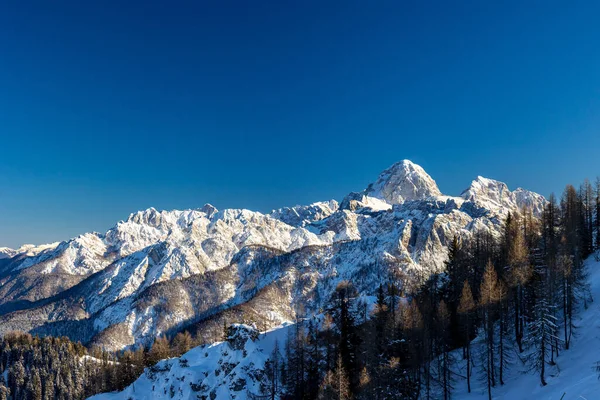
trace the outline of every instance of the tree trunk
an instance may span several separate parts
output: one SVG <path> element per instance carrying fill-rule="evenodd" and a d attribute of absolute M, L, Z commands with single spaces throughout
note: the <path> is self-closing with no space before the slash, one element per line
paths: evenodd
<path fill-rule="evenodd" d="M 467 343 L 466 351 L 467 357 L 466 355 L 467 367 L 466 373 L 467 375 L 467 379 L 468 393 L 471 393 L 471 385 L 470 381 L 471 369 L 470 348 L 470 343 Z M 467 340 L 469 339 L 467 336 Z"/>

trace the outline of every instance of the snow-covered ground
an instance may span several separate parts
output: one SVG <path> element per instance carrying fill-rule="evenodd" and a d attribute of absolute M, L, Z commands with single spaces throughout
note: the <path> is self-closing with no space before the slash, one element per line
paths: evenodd
<path fill-rule="evenodd" d="M 582 310 L 577 324 L 579 328 L 571 342 L 570 349 L 561 351 L 556 366 L 548 366 L 546 376 L 547 386 L 541 386 L 539 374 L 521 363 L 515 356 L 503 386 L 498 385 L 492 389 L 493 399 L 512 400 L 526 399 L 531 400 L 560 400 L 563 395 L 562 400 L 595 400 L 600 399 L 600 385 L 599 374 L 595 371 L 596 363 L 600 361 L 600 264 L 592 256 L 586 262 L 589 273 L 589 280 L 593 297 L 595 301 L 589 305 L 588 310 Z M 486 385 L 480 377 L 480 370 L 476 364 L 472 381 L 472 393 L 467 393 L 466 381 L 461 379 L 455 382 L 456 391 L 453 398 L 460 400 L 479 400 L 488 398 Z"/>
<path fill-rule="evenodd" d="M 228 399 L 245 400 L 260 393 L 261 372 L 276 343 L 280 346 L 280 353 L 284 353 L 284 348 L 290 324 L 286 324 L 260 335 L 256 341 L 247 340 L 244 345 L 237 348 L 227 341 L 194 348 L 180 357 L 163 360 L 151 368 L 147 368 L 140 378 L 121 392 L 99 394 L 89 399 L 95 400 L 110 400 L 133 399 L 139 400 L 162 399 L 195 399 L 199 398 Z"/>

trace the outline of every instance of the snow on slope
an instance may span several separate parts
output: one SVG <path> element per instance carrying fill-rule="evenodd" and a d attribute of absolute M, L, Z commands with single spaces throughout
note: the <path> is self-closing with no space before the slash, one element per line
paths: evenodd
<path fill-rule="evenodd" d="M 6 247 L 0 247 L 0 259 L 12 258 L 15 254 L 16 256 L 16 250 Z"/>
<path fill-rule="evenodd" d="M 529 207 L 535 216 L 540 216 L 545 202 L 544 197 L 536 193 L 519 188 L 512 192 L 510 191 L 505 183 L 491 179 L 478 176 L 471 184 L 461 195 L 465 200 L 473 202 L 479 206 L 497 213 L 503 216 L 507 211 Z"/>
<path fill-rule="evenodd" d="M 497 385 L 492 391 L 493 399 L 498 400 L 559 400 L 564 393 L 562 400 L 585 400 L 600 399 L 600 384 L 599 375 L 595 368 L 600 359 L 600 264 L 592 256 L 586 262 L 594 302 L 590 304 L 588 310 L 582 310 L 579 319 L 576 323 L 578 327 L 569 350 L 563 350 L 558 358 L 556 367 L 547 366 L 546 386 L 541 386 L 539 374 L 522 364 L 516 356 L 508 372 L 504 386 Z M 459 400 L 481 400 L 488 399 L 487 390 L 482 380 L 477 378 L 480 370 L 476 364 L 472 381 L 472 393 L 467 393 L 466 386 L 466 381 L 460 380 L 455 383 L 456 392 L 452 399 Z M 464 374 L 464 367 L 460 374 Z M 457 359 L 461 358 L 458 353 Z"/>
<path fill-rule="evenodd" d="M 384 200 L 390 204 L 400 204 L 406 201 L 423 199 L 442 194 L 438 188 L 436 182 L 420 166 L 415 164 L 408 160 L 404 160 L 393 165 L 389 168 L 382 172 L 376 182 L 370 185 L 366 190 L 366 194 L 371 197 Z"/>
<path fill-rule="evenodd" d="M 249 392 L 256 395 L 261 393 L 260 385 L 264 365 L 278 341 L 281 354 L 290 325 L 286 324 L 260 335 L 256 341 L 248 339 L 239 344 L 228 341 L 215 343 L 211 345 L 196 347 L 180 357 L 161 361 L 151 368 L 147 368 L 139 378 L 122 392 L 100 394 L 89 398 L 96 400 L 134 399 L 139 400 L 162 399 L 196 399 L 201 398 L 226 399 L 247 400 Z"/>

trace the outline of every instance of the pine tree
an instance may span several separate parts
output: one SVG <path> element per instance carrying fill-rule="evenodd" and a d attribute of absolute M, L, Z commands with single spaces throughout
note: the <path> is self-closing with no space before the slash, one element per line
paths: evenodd
<path fill-rule="evenodd" d="M 464 261 L 462 258 L 462 253 L 460 244 L 457 235 L 455 235 L 448 249 L 448 259 L 445 263 L 446 268 L 446 272 L 448 276 L 448 293 L 446 297 L 448 304 L 451 309 L 455 309 L 457 307 L 461 294 L 462 284 L 468 277 L 468 271 L 466 270 Z"/>
<path fill-rule="evenodd" d="M 26 374 L 23 356 L 20 357 L 9 370 L 9 381 L 11 392 L 17 397 L 21 396 L 24 389 Z"/>
<path fill-rule="evenodd" d="M 468 393 L 471 393 L 471 375 L 472 371 L 471 348 L 471 341 L 470 337 L 471 331 L 472 317 L 476 307 L 468 280 L 465 280 L 463 286 L 458 312 L 462 318 L 462 329 L 465 336 L 464 340 L 465 344 L 466 373 Z"/>
<path fill-rule="evenodd" d="M 596 251 L 600 251 L 600 175 L 596 180 L 596 188 L 595 192 L 596 196 L 595 205 L 595 247 Z"/>
<path fill-rule="evenodd" d="M 280 360 L 279 346 L 277 341 L 275 341 L 274 346 L 269 358 L 265 363 L 265 373 L 266 381 L 264 393 L 268 395 L 271 400 L 275 400 L 279 394 L 280 374 L 281 367 Z"/>
<path fill-rule="evenodd" d="M 28 397 L 32 400 L 42 400 L 42 383 L 39 372 L 37 368 L 34 368 L 31 380 L 31 386 L 30 397 Z"/>
<path fill-rule="evenodd" d="M 359 339 L 357 332 L 353 315 L 350 309 L 350 299 L 357 296 L 354 287 L 348 282 L 345 281 L 340 283 L 336 289 L 337 299 L 337 317 L 336 324 L 339 328 L 339 355 L 342 360 L 346 375 L 349 377 L 351 387 L 354 391 L 358 385 L 358 374 L 359 370 L 357 356 L 357 350 L 359 343 Z"/>
<path fill-rule="evenodd" d="M 408 382 L 418 389 L 422 387 L 422 366 L 425 362 L 425 341 L 423 340 L 425 336 L 424 332 L 424 321 L 416 300 L 413 299 L 403 310 L 401 325 L 406 332 L 407 350 L 407 364 L 411 372 L 411 376 Z"/>
<path fill-rule="evenodd" d="M 581 211 L 580 210 L 581 232 L 582 255 L 583 259 L 593 253 L 594 245 L 593 235 L 594 229 L 593 217 L 594 213 L 594 191 L 591 184 L 587 178 L 580 188 L 579 195 Z"/>
<path fill-rule="evenodd" d="M 55 390 L 53 373 L 52 372 L 48 374 L 47 375 L 43 382 L 43 399 L 46 400 L 53 400 L 55 397 Z M 97 387 L 95 391 L 93 392 L 98 392 L 103 391 L 103 387 Z"/>
<path fill-rule="evenodd" d="M 534 311 L 534 319 L 530 325 L 528 335 L 527 341 L 531 349 L 526 358 L 527 363 L 540 374 L 540 380 L 542 385 L 546 386 L 545 375 L 545 367 L 551 355 L 552 340 L 558 340 L 555 335 L 556 329 L 556 318 L 554 315 L 555 306 L 549 301 L 547 268 L 539 268 L 537 272 L 538 276 L 536 287 L 536 295 Z"/>
<path fill-rule="evenodd" d="M 448 400 L 450 398 L 453 387 L 452 388 L 451 365 L 453 360 L 450 353 L 449 338 L 450 315 L 447 307 L 444 301 L 442 299 L 437 307 L 436 316 L 436 325 L 438 345 L 437 344 L 438 374 L 438 379 L 440 387 L 442 391 L 444 400 Z"/>
<path fill-rule="evenodd" d="M 330 313 L 326 313 L 323 319 L 322 328 L 322 332 L 323 340 L 325 348 L 325 363 L 324 368 L 326 371 L 330 371 L 334 369 L 335 365 L 336 357 L 336 346 L 334 334 L 334 320 Z"/>
<path fill-rule="evenodd" d="M 318 327 L 314 317 L 309 320 L 307 342 L 307 346 L 306 355 L 307 359 L 306 374 L 306 397 L 311 398 L 317 398 L 320 377 L 321 353 L 319 348 Z"/>

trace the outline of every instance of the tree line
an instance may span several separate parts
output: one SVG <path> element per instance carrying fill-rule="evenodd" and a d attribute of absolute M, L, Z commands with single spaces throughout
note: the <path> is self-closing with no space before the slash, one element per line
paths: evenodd
<path fill-rule="evenodd" d="M 96 347 L 88 349 L 79 342 L 74 342 L 65 337 L 39 337 L 21 332 L 12 332 L 5 335 L 0 341 L 0 400 L 55 400 L 84 399 L 98 393 L 123 390 L 140 376 L 144 369 L 165 358 L 180 356 L 196 345 L 196 341 L 187 331 L 179 333 L 169 340 L 162 336 L 157 338 L 150 347 L 140 347 L 134 351 L 109 352 Z"/>

